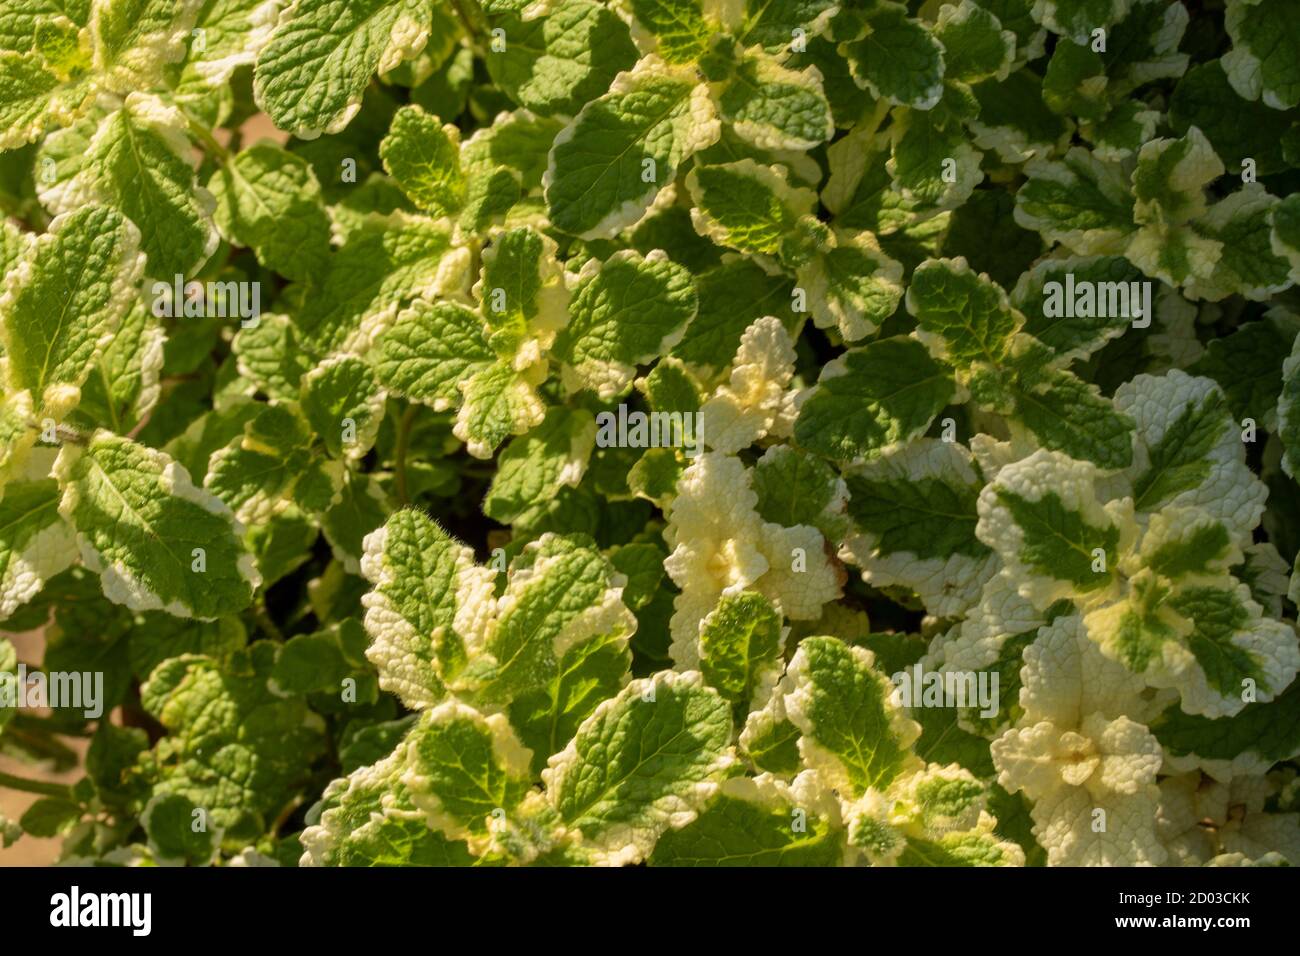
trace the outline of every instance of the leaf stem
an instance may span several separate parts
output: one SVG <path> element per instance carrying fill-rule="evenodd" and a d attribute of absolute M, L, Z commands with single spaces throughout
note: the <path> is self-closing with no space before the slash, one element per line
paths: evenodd
<path fill-rule="evenodd" d="M 56 727 L 48 717 L 41 717 L 26 713 L 20 712 L 15 715 L 11 726 L 15 729 L 21 729 L 33 734 L 66 736 L 73 737 L 90 737 L 89 733 L 80 730 Z"/>
<path fill-rule="evenodd" d="M 55 797 L 73 801 L 73 789 L 69 785 L 43 781 L 33 780 L 0 771 L 0 787 L 46 796 Z"/>
<path fill-rule="evenodd" d="M 260 629 L 269 637 L 281 643 L 285 640 L 283 633 L 273 620 L 266 608 L 264 601 L 257 601 L 253 607 L 253 616 Z"/>
<path fill-rule="evenodd" d="M 89 437 L 63 424 L 56 424 L 54 432 L 56 440 L 60 443 L 70 443 L 84 446 L 88 443 Z M 26 424 L 29 429 L 44 432 L 44 424 L 33 420 L 28 420 Z"/>
<path fill-rule="evenodd" d="M 224 165 L 230 160 L 230 152 L 217 141 L 205 127 L 187 114 L 184 114 L 187 122 L 189 131 L 194 138 L 198 140 L 203 149 L 219 163 Z"/>
<path fill-rule="evenodd" d="M 77 754 L 47 730 L 38 731 L 22 727 L 15 722 L 5 732 L 12 743 L 24 749 L 39 759 L 50 760 L 61 766 L 65 765 L 70 766 L 76 764 Z"/>
<path fill-rule="evenodd" d="M 404 507 L 410 503 L 406 463 L 413 424 L 416 415 L 420 407 L 418 403 L 412 402 L 406 408 L 399 423 L 395 454 L 395 465 L 396 487 L 399 505 Z"/>
<path fill-rule="evenodd" d="M 459 0 L 450 0 L 450 5 L 466 32 L 469 38 L 472 42 L 477 44 L 481 39 L 481 33 L 474 25 L 472 20 L 463 7 Z"/>
<path fill-rule="evenodd" d="M 875 134 L 892 107 L 891 103 L 886 99 L 882 97 L 876 104 L 869 118 L 864 122 L 863 127 L 866 131 L 868 143 L 874 143 Z"/>

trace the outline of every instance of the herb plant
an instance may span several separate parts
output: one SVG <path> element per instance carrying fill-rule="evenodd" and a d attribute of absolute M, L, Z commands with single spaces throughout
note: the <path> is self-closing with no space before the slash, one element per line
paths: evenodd
<path fill-rule="evenodd" d="M 60 835 L 73 862 L 322 865 L 1167 865 L 1300 863 L 1300 641 L 1300 489 L 1300 9 L 1290 0 L 179 0 L 7 0 L 0 21 L 0 621 L 0 660 L 0 750 L 31 765 L 0 780 L 42 796 L 2 837 Z M 52 710 L 34 713 L 22 674 L 40 673 Z M 44 782 L 41 770 L 78 764 L 74 786 Z"/>

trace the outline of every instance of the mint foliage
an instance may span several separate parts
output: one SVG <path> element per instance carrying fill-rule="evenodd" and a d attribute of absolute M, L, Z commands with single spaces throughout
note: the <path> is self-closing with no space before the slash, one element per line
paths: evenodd
<path fill-rule="evenodd" d="M 43 795 L 2 837 L 59 838 L 62 863 L 351 866 L 875 866 L 1300 864 L 1294 778 L 1300 769 L 1300 487 L 1300 15 L 1291 0 L 972 0 L 838 4 L 823 0 L 220 0 L 8 0 L 0 19 L 0 747 L 7 782 Z M 103 678 L 36 720 L 6 694 L 21 666 Z M 45 779 L 50 754 L 79 773 L 68 787 Z"/>

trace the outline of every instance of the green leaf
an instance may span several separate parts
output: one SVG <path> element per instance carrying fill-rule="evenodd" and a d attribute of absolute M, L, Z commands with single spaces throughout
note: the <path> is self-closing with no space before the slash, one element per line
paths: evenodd
<path fill-rule="evenodd" d="M 918 337 L 929 346 L 932 352 L 959 370 L 967 370 L 976 363 L 986 363 L 996 367 L 1006 359 L 1013 337 L 1023 324 L 1023 318 L 1010 305 L 1002 289 L 985 276 L 973 273 L 963 258 L 952 260 L 928 260 L 915 269 L 906 296 L 907 311 L 917 318 Z"/>
<path fill-rule="evenodd" d="M 255 384 L 258 390 L 273 399 L 291 401 L 297 398 L 302 377 L 315 365 L 300 341 L 300 334 L 289 316 L 275 313 L 263 313 L 256 324 L 240 327 L 231 344 L 240 374 Z"/>
<path fill-rule="evenodd" d="M 619 74 L 606 94 L 586 104 L 554 141 L 545 178 L 545 194 L 551 221 L 557 229 L 584 238 L 607 238 L 639 219 L 663 187 L 674 180 L 679 167 L 693 152 L 715 142 L 721 129 L 706 87 L 697 84 L 692 73 L 654 65 L 644 60 L 633 70 Z"/>
<path fill-rule="evenodd" d="M 1091 355 L 1129 328 L 1134 307 L 1129 292 L 1130 284 L 1141 280 L 1142 274 L 1126 260 L 1118 256 L 1096 256 L 1044 260 L 1022 275 L 1011 295 L 1012 304 L 1026 317 L 1023 330 L 1045 345 L 1064 363 Z M 1129 304 L 1125 307 L 1117 305 L 1120 298 Z"/>
<path fill-rule="evenodd" d="M 378 333 L 391 324 L 404 302 L 466 290 L 468 258 L 453 248 L 451 232 L 447 223 L 396 213 L 389 217 L 369 216 L 361 228 L 351 234 L 331 260 L 330 270 L 308 295 L 298 315 L 297 330 L 300 343 L 319 359 L 338 351 L 364 352 Z"/>
<path fill-rule="evenodd" d="M 1222 761 L 1243 765 L 1243 772 L 1263 772 L 1277 762 L 1291 759 L 1300 752 L 1300 684 L 1293 684 L 1287 691 L 1269 702 L 1250 704 L 1234 716 L 1214 719 L 1204 716 L 1187 714 L 1174 704 L 1152 723 L 1151 729 L 1167 752 L 1177 757 L 1192 755 L 1206 761 Z"/>
<path fill-rule="evenodd" d="M 1280 141 L 1289 124 L 1284 114 L 1264 104 L 1243 99 L 1230 84 L 1221 60 L 1212 60 L 1191 67 L 1178 83 L 1170 100 L 1169 109 L 1170 122 L 1176 134 L 1185 135 L 1189 127 L 1195 126 L 1201 130 L 1232 173 L 1240 174 L 1244 158 L 1253 158 L 1258 174 L 1265 175 L 1282 171 L 1286 165 Z"/>
<path fill-rule="evenodd" d="M 817 198 L 811 191 L 789 186 L 784 168 L 762 166 L 748 158 L 734 163 L 697 166 L 686 176 L 687 187 L 696 204 L 691 217 L 698 231 L 718 243 L 751 255 L 775 258 L 799 219 L 811 213 Z"/>
<path fill-rule="evenodd" d="M 984 150 L 995 150 L 1004 161 L 1020 162 L 1034 156 L 1063 150 L 1062 144 L 1071 135 L 1071 124 L 1048 109 L 1044 101 L 1045 91 L 1043 81 L 1029 69 L 1020 69 L 1001 82 L 990 80 L 976 85 L 971 89 L 979 108 L 979 119 L 972 119 L 969 124 L 975 135 L 975 144 Z"/>
<path fill-rule="evenodd" d="M 0 149 L 15 149 L 39 138 L 45 128 L 45 117 L 53 104 L 60 85 L 59 78 L 44 69 L 41 58 L 37 54 L 0 50 Z"/>
<path fill-rule="evenodd" d="M 878 341 L 850 351 L 825 367 L 817 388 L 802 406 L 795 428 L 795 438 L 802 446 L 831 458 L 846 460 L 876 457 L 924 432 L 939 412 L 951 401 L 956 388 L 944 367 L 932 359 L 922 344 L 902 336 Z"/>
<path fill-rule="evenodd" d="M 666 833 L 657 844 L 649 862 L 651 866 L 751 866 L 768 867 L 839 866 L 842 855 L 841 834 L 834 819 L 825 813 L 810 812 L 804 786 L 787 787 L 767 775 L 756 779 L 740 778 L 727 781 L 716 799 L 689 826 Z"/>
<path fill-rule="evenodd" d="M 811 230 L 818 242 L 809 259 L 796 270 L 799 285 L 807 294 L 807 306 L 817 327 L 834 329 L 847 341 L 856 341 L 873 333 L 895 312 L 902 296 L 903 265 L 884 253 L 870 233 L 835 232 L 818 225 Z M 800 226 L 811 224 L 812 219 L 804 219 Z"/>
<path fill-rule="evenodd" d="M 0 334 L 6 358 L 6 385 L 14 391 L 29 391 L 39 406 L 37 414 L 58 419 L 78 402 L 81 387 L 135 299 L 135 288 L 144 266 L 137 231 L 121 215 L 105 207 L 92 205 L 54 219 L 49 230 L 32 245 L 22 263 L 8 273 L 0 303 Z"/>
<path fill-rule="evenodd" d="M 299 0 L 277 26 L 267 46 L 259 53 L 254 74 L 254 93 L 258 106 L 269 114 L 278 127 L 305 139 L 343 130 L 360 109 L 363 91 L 376 72 L 384 73 L 420 51 L 428 39 L 430 24 L 427 2 L 415 0 Z"/>
<path fill-rule="evenodd" d="M 1198 231 L 1204 237 L 1221 245 L 1221 254 L 1207 276 L 1195 275 L 1185 285 L 1186 294 L 1191 297 L 1217 301 L 1235 293 L 1256 301 L 1263 301 L 1292 285 L 1290 264 L 1284 254 L 1274 249 L 1270 232 L 1271 217 L 1281 203 L 1258 184 L 1249 184 L 1215 204 L 1198 220 Z"/>
<path fill-rule="evenodd" d="M 509 580 L 494 623 L 470 664 L 467 680 L 480 700 L 495 702 L 505 701 L 552 680 L 559 669 L 562 656 L 569 647 L 595 636 L 617 635 L 626 640 L 634 629 L 634 620 L 621 601 L 621 587 L 615 584 L 613 568 L 583 535 L 565 536 L 546 534 L 528 546 L 511 565 Z"/>
<path fill-rule="evenodd" d="M 742 59 L 717 98 L 720 116 L 731 124 L 735 133 L 764 150 L 808 150 L 831 138 L 834 128 L 831 108 L 823 93 L 820 76 L 814 69 L 793 70 L 764 55 Z"/>
<path fill-rule="evenodd" d="M 955 763 L 974 774 L 983 777 L 996 775 L 986 740 L 967 731 L 958 724 L 958 709 L 945 707 L 920 707 L 911 710 L 924 730 L 916 746 L 917 754 L 929 763 L 945 765 Z M 1003 702 L 999 698 L 995 703 L 1000 708 Z M 1015 676 L 1018 688 L 1018 672 Z"/>
<path fill-rule="evenodd" d="M 699 653 L 701 670 L 707 683 L 732 704 L 734 714 L 740 717 L 748 714 L 756 695 L 774 684 L 784 668 L 783 650 L 784 638 L 781 616 L 766 597 L 752 592 L 740 592 L 733 595 L 725 595 L 700 624 Z"/>
<path fill-rule="evenodd" d="M 945 77 L 950 81 L 956 80 L 971 83 L 993 77 L 1005 79 L 1015 55 L 1016 45 L 1015 34 L 1003 28 L 996 15 L 971 0 L 963 0 L 959 4 L 942 7 L 935 28 L 936 37 L 944 48 Z"/>
<path fill-rule="evenodd" d="M 684 468 L 683 464 L 674 450 L 667 448 L 651 448 L 646 451 L 628 473 L 627 478 L 628 487 L 634 494 L 657 504 L 664 503 L 673 495 Z"/>
<path fill-rule="evenodd" d="M 699 411 L 703 398 L 699 383 L 679 359 L 669 356 L 660 360 L 645 378 L 637 380 L 636 387 L 644 393 L 652 411 L 689 413 Z"/>
<path fill-rule="evenodd" d="M 688 364 L 717 369 L 729 365 L 739 345 L 743 332 L 757 319 L 770 314 L 780 318 L 788 331 L 795 328 L 795 315 L 790 310 L 794 285 L 782 275 L 770 275 L 752 261 L 732 259 L 698 276 L 696 282 L 699 298 L 698 312 L 671 353 Z"/>
<path fill-rule="evenodd" d="M 430 706 L 446 695 L 443 681 L 439 674 L 438 638 L 450 635 L 456 613 L 460 607 L 462 578 L 466 585 L 464 601 L 478 600 L 469 579 L 475 576 L 472 553 L 421 512 L 406 508 L 393 514 L 382 528 L 367 536 L 360 570 L 374 587 L 362 600 L 366 608 L 365 625 L 372 641 L 366 656 L 378 668 L 381 688 L 397 694 L 409 708 L 417 709 Z"/>
<path fill-rule="evenodd" d="M 269 41 L 274 15 L 279 13 L 280 7 L 268 8 L 264 0 L 212 0 L 201 5 L 195 27 L 203 31 L 203 44 L 196 44 L 191 35 L 181 72 L 181 86 L 193 81 L 216 87 L 227 82 L 236 70 L 254 64 L 258 52 Z"/>
<path fill-rule="evenodd" d="M 625 636 L 614 633 L 592 637 L 569 648 L 560 659 L 555 675 L 542 686 L 519 695 L 509 706 L 509 716 L 522 741 L 533 753 L 532 771 L 537 775 L 546 765 L 547 756 L 559 752 L 601 702 L 617 695 L 630 678 L 631 655 Z"/>
<path fill-rule="evenodd" d="M 370 367 L 365 361 L 354 356 L 343 355 L 328 359 L 303 378 L 301 398 L 302 411 L 315 433 L 323 439 L 327 451 L 335 457 L 356 460 L 365 456 L 373 445 L 381 423 L 384 407 L 384 395 L 377 385 Z"/>
<path fill-rule="evenodd" d="M 508 39 L 504 51 L 491 50 L 486 57 L 487 70 L 497 85 L 519 104 L 542 116 L 576 114 L 582 106 L 606 92 L 617 73 L 633 68 L 638 55 L 626 24 L 609 8 L 589 0 L 564 0 L 547 16 L 529 20 L 507 15 L 499 22 Z"/>
<path fill-rule="evenodd" d="M 27 255 L 34 237 L 20 229 L 12 220 L 7 219 L 0 224 L 0 281 Z"/>
<path fill-rule="evenodd" d="M 323 754 L 325 741 L 321 719 L 309 711 L 302 697 L 282 697 L 272 691 L 269 680 L 277 652 L 276 646 L 265 642 L 253 645 L 226 666 L 211 658 L 187 654 L 169 658 L 157 667 L 140 689 L 142 707 L 168 732 L 160 746 L 167 758 L 152 757 L 152 797 L 178 794 L 205 811 L 208 827 L 224 829 L 226 839 L 250 842 L 267 831 L 308 781 L 311 764 Z"/>
<path fill-rule="evenodd" d="M 398 315 L 396 323 L 379 337 L 372 358 L 377 380 L 386 389 L 411 400 L 428 404 L 439 410 L 454 407 L 460 399 L 459 383 L 492 360 L 493 355 L 487 344 L 481 318 L 470 309 L 451 301 L 430 302 L 417 300 Z"/>
<path fill-rule="evenodd" d="M 699 59 L 707 51 L 714 32 L 709 22 L 705 19 L 703 5 L 699 0 L 629 0 L 628 6 L 632 15 L 640 26 L 651 36 L 655 51 L 669 64 L 686 64 Z"/>
<path fill-rule="evenodd" d="M 1187 637 L 1187 643 L 1211 690 L 1224 697 L 1235 698 L 1233 710 L 1237 709 L 1247 678 L 1257 686 L 1261 700 L 1270 699 L 1293 679 L 1298 660 L 1294 627 L 1283 622 L 1267 621 L 1271 635 L 1258 634 L 1252 624 L 1259 619 L 1259 607 L 1245 604 L 1248 593 L 1210 587 L 1186 588 L 1169 602 L 1175 611 L 1193 623 L 1192 633 Z M 1192 711 L 1188 697 L 1184 692 L 1183 709 Z M 1288 655 L 1275 644 L 1289 648 Z M 1252 632 L 1244 641 L 1242 631 Z"/>
<path fill-rule="evenodd" d="M 198 0 L 95 0 L 89 24 L 95 50 L 96 80 L 107 88 L 123 95 L 150 85 L 159 78 L 164 64 L 180 59 L 184 54 L 184 42 L 195 22 L 200 4 Z"/>
<path fill-rule="evenodd" d="M 595 443 L 596 422 L 589 412 L 557 407 L 550 409 L 543 423 L 510 443 L 498 458 L 497 470 L 483 503 L 483 513 L 497 521 L 527 525 L 533 512 L 547 503 L 563 485 L 576 486 L 584 473 Z"/>
<path fill-rule="evenodd" d="M 1266 490 L 1246 467 L 1240 427 L 1234 422 L 1222 392 L 1207 378 L 1192 378 L 1175 369 L 1160 378 L 1141 374 L 1116 392 L 1116 406 L 1134 418 L 1137 444 L 1144 449 L 1143 466 L 1132 478 L 1134 506 L 1140 511 L 1154 514 L 1167 508 L 1193 506 L 1208 512 L 1227 525 L 1240 545 L 1247 543 L 1263 509 Z"/>
<path fill-rule="evenodd" d="M 289 405 L 261 406 L 259 414 L 244 425 L 242 436 L 232 441 L 224 448 L 214 451 L 206 464 L 205 489 L 213 493 L 232 509 L 240 522 L 254 524 L 267 520 L 290 506 L 295 486 L 307 481 L 306 473 L 318 469 L 308 450 L 311 432 L 305 420 Z M 337 481 L 331 483 L 331 494 Z"/>
<path fill-rule="evenodd" d="M 141 789 L 140 782 L 129 773 L 138 764 L 141 754 L 149 749 L 148 735 L 143 729 L 119 727 L 109 721 L 101 721 L 90 743 L 86 756 L 86 776 L 94 783 L 98 795 L 109 805 L 130 804 L 138 795 Z"/>
<path fill-rule="evenodd" d="M 628 579 L 623 592 L 624 603 L 632 610 L 640 610 L 655 599 L 659 592 L 664 575 L 663 562 L 665 553 L 660 545 L 647 542 L 633 542 L 628 544 L 616 546 L 607 555 L 617 572 Z"/>
<path fill-rule="evenodd" d="M 38 595 L 47 581 L 72 565 L 78 556 L 74 533 L 58 512 L 60 493 L 56 481 L 46 479 L 41 481 L 13 482 L 6 486 L 4 496 L 0 501 L 0 621 L 7 619 L 21 606 Z"/>
<path fill-rule="evenodd" d="M 158 860 L 204 865 L 211 861 L 220 839 L 220 834 L 206 825 L 206 810 L 201 809 L 188 797 L 179 793 L 159 793 L 148 802 L 141 814 L 141 823 L 147 835 L 151 851 Z M 205 815 L 196 817 L 196 811 Z"/>
<path fill-rule="evenodd" d="M 1142 146 L 1132 177 L 1135 202 L 1134 217 L 1138 223 L 1176 223 L 1188 221 L 1205 210 L 1204 188 L 1224 172 L 1224 167 L 1202 132 L 1192 126 L 1184 137 L 1176 139 L 1167 138 L 1152 140 Z"/>
<path fill-rule="evenodd" d="M 590 388 L 605 400 L 621 393 L 631 385 L 637 365 L 646 363 L 672 348 L 697 312 L 698 298 L 692 277 L 686 269 L 670 261 L 662 251 L 655 251 L 645 257 L 625 249 L 602 263 L 590 259 L 579 276 L 571 305 L 571 319 L 555 340 L 553 355 L 566 363 L 566 381 L 572 387 Z"/>
<path fill-rule="evenodd" d="M 1294 7 L 1280 0 L 1229 0 L 1226 13 L 1226 28 L 1232 40 L 1232 50 L 1224 56 L 1222 62 L 1229 81 L 1240 95 L 1247 100 L 1262 100 L 1269 108 L 1281 110 L 1300 106 L 1300 74 L 1296 71 L 1300 58 L 1300 20 Z"/>
<path fill-rule="evenodd" d="M 350 574 L 360 572 L 360 562 L 365 553 L 364 540 L 368 534 L 383 524 L 391 510 L 381 484 L 373 475 L 344 471 L 341 491 L 335 495 L 325 511 L 320 515 L 321 529 L 329 543 L 335 557 Z M 319 511 L 324 503 L 312 501 L 310 510 Z"/>
<path fill-rule="evenodd" d="M 523 434 L 543 421 L 546 407 L 533 386 L 508 363 L 500 360 L 480 367 L 458 385 L 464 397 L 453 431 L 455 435 L 467 444 L 470 455 L 487 459 L 502 441 L 511 435 Z"/>
<path fill-rule="evenodd" d="M 933 113 L 909 112 L 891 127 L 891 156 L 887 166 L 895 190 L 907 201 L 921 207 L 953 208 L 962 204 L 983 178 L 980 153 L 970 145 L 969 138 L 960 125 L 952 122 L 942 125 Z"/>
<path fill-rule="evenodd" d="M 1282 468 L 1292 479 L 1300 475 L 1300 345 L 1293 345 L 1291 352 L 1283 363 L 1283 382 L 1277 412 L 1277 434 L 1283 446 Z M 1295 342 L 1300 343 L 1300 335 Z"/>
<path fill-rule="evenodd" d="M 484 252 L 481 279 L 475 288 L 490 335 L 490 344 L 499 357 L 514 360 L 530 337 L 538 340 L 538 345 L 549 345 L 555 331 L 566 323 L 568 297 L 557 260 L 555 242 L 531 228 L 525 227 L 508 231 L 497 236 Z"/>
<path fill-rule="evenodd" d="M 402 779 L 414 803 L 426 813 L 432 825 L 451 838 L 484 838 L 494 813 L 511 814 L 531 788 L 528 768 L 529 752 L 519 741 L 503 714 L 486 716 L 466 705 L 451 699 L 424 713 L 405 741 L 407 770 Z"/>
<path fill-rule="evenodd" d="M 907 9 L 900 3 L 886 2 L 875 6 L 866 19 L 864 35 L 841 44 L 842 55 L 847 59 L 856 82 L 879 98 L 884 98 L 893 103 L 926 110 L 938 103 L 943 90 L 944 60 L 943 48 L 924 26 L 907 16 Z"/>
<path fill-rule="evenodd" d="M 929 866 L 981 866 L 1018 865 L 1008 862 L 1007 844 L 992 833 L 947 833 L 934 840 L 909 837 L 906 847 L 898 859 L 899 865 L 912 867 Z"/>
<path fill-rule="evenodd" d="M 945 617 L 961 613 L 978 600 L 982 586 L 995 570 L 989 548 L 976 537 L 977 501 L 982 483 L 968 453 L 957 443 L 921 438 L 844 476 L 849 495 L 848 514 L 862 537 L 848 540 L 845 546 L 864 569 L 864 579 L 879 587 L 902 585 L 916 592 L 931 613 Z"/>
<path fill-rule="evenodd" d="M 82 388 L 80 402 L 71 419 L 75 426 L 101 426 L 118 433 L 129 432 L 143 421 L 153 409 L 161 395 L 160 378 L 164 357 L 164 333 L 160 322 L 137 301 L 126 313 L 108 346 L 98 355 Z"/>
<path fill-rule="evenodd" d="M 750 474 L 752 485 L 757 498 L 756 510 L 763 520 L 785 526 L 810 525 L 819 529 L 828 540 L 840 540 L 846 525 L 844 514 L 845 487 L 835 472 L 825 461 L 787 445 L 772 445 L 755 464 Z"/>
<path fill-rule="evenodd" d="M 732 723 L 727 703 L 703 683 L 699 673 L 664 672 L 631 683 L 615 697 L 600 705 L 578 730 L 566 749 L 552 758 L 543 776 L 551 803 L 565 824 L 579 829 L 598 860 L 612 864 L 637 863 L 649 855 L 659 837 L 674 824 L 683 825 L 697 814 L 735 760 L 730 751 Z"/>
<path fill-rule="evenodd" d="M 439 831 L 431 829 L 413 803 L 410 791 L 400 780 L 406 769 L 406 750 L 400 746 L 394 754 L 329 785 L 320 801 L 307 816 L 308 828 L 300 835 L 305 851 L 302 865 L 377 866 L 469 866 L 476 860 L 464 842 L 450 840 Z"/>
<path fill-rule="evenodd" d="M 175 617 L 159 612 L 147 612 L 143 620 L 149 626 L 137 628 L 130 633 L 127 649 L 132 673 L 139 680 L 147 680 L 155 668 L 170 658 L 187 654 L 200 655 L 222 664 L 232 661 L 248 644 L 248 635 L 237 617 L 231 616 L 207 622 Z M 115 624 L 125 612 L 120 608 L 113 608 Z M 102 601 L 102 597 L 96 588 L 95 597 Z M 132 621 L 128 618 L 122 626 L 126 628 Z"/>
<path fill-rule="evenodd" d="M 320 186 L 309 164 L 302 158 L 270 143 L 260 143 L 240 152 L 219 168 L 208 185 L 216 199 L 215 221 L 221 234 L 229 241 L 253 249 L 262 265 L 292 280 L 311 280 L 327 271 L 330 239 L 330 222 L 324 208 Z"/>
<path fill-rule="evenodd" d="M 1058 598 L 1096 591 L 1110 585 L 1117 570 L 1121 529 L 1096 501 L 1093 485 L 1094 468 L 1085 462 L 1073 461 L 1058 453 L 1043 450 L 1004 468 L 980 496 L 977 532 L 981 540 L 999 551 L 1008 567 L 1030 578 L 1040 578 L 1049 583 L 1046 595 L 1033 602 L 1043 608 Z M 1029 595 L 1024 585 L 1020 593 Z"/>
<path fill-rule="evenodd" d="M 379 151 L 385 168 L 409 199 L 422 209 L 435 216 L 455 214 L 463 208 L 467 199 L 467 185 L 460 158 L 460 133 L 453 124 L 444 125 L 417 106 L 403 106 L 394 115 L 389 132 L 380 144 Z"/>
<path fill-rule="evenodd" d="M 1064 452 L 1072 457 L 1093 462 L 1104 468 L 1126 468 L 1133 460 L 1131 419 L 1116 410 L 1112 402 L 1101 395 L 1096 386 L 1086 383 L 1069 372 L 1048 368 L 1040 346 L 1019 359 L 1021 376 L 1011 387 L 1010 393 L 1015 405 L 1015 414 L 1045 448 Z"/>
<path fill-rule="evenodd" d="M 251 528 L 248 533 L 248 544 L 255 557 L 266 587 L 272 586 L 308 561 L 319 533 L 316 523 L 299 507 L 292 505 L 273 515 L 266 524 Z"/>
<path fill-rule="evenodd" d="M 197 187 L 185 130 L 188 122 L 178 109 L 147 93 L 129 93 L 122 107 L 102 119 L 85 144 L 77 127 L 51 135 L 45 148 L 55 152 L 70 147 L 78 152 L 55 182 L 38 186 L 41 198 L 56 214 L 74 210 L 89 200 L 113 207 L 140 230 L 140 244 L 147 257 L 147 274 L 170 283 L 176 275 L 194 276 L 217 248 L 218 234 L 212 219 L 215 203 L 210 193 Z"/>
<path fill-rule="evenodd" d="M 787 672 L 793 688 L 785 694 L 784 707 L 802 734 L 798 745 L 806 765 L 818 770 L 832 785 L 858 797 L 871 788 L 882 789 L 917 761 L 908 748 L 920 735 L 920 728 L 891 701 L 892 685 L 873 665 L 873 654 L 862 648 L 852 647 L 833 637 L 814 637 L 803 640 Z"/>
<path fill-rule="evenodd" d="M 1133 230 L 1133 200 L 1119 170 L 1096 159 L 1085 150 L 1075 147 L 1060 161 L 1034 159 L 1025 166 L 1029 179 L 1016 193 L 1015 220 L 1024 228 L 1039 231 L 1047 242 L 1060 242 L 1077 255 L 1122 253 Z"/>
<path fill-rule="evenodd" d="M 1088 42 L 1093 28 L 1107 27 L 1123 19 L 1133 4 L 1133 0 L 1043 0 L 1034 4 L 1033 18 L 1053 32 L 1072 39 L 1079 44 Z"/>
<path fill-rule="evenodd" d="M 211 619 L 248 606 L 260 581 L 252 558 L 239 542 L 242 530 L 227 507 L 214 496 L 195 487 L 186 472 L 164 453 L 138 445 L 134 441 L 99 431 L 84 446 L 66 445 L 55 464 L 55 475 L 64 489 L 59 512 L 76 528 L 83 561 L 101 576 L 106 597 L 137 610 L 162 609 L 173 615 Z"/>
<path fill-rule="evenodd" d="M 25 833 L 37 838 L 53 838 L 71 829 L 82 817 L 82 809 L 77 803 L 59 798 L 48 797 L 35 801 L 21 816 L 19 823 Z"/>
<path fill-rule="evenodd" d="M 1266 318 L 1260 321 L 1248 322 L 1229 335 L 1210 340 L 1203 356 L 1187 369 L 1191 374 L 1206 376 L 1215 380 L 1227 398 L 1233 416 L 1238 422 L 1251 417 L 1261 428 L 1270 429 L 1275 425 L 1276 404 L 1281 388 L 1283 363 L 1290 351 L 1295 330 L 1293 321 L 1282 319 L 1276 321 Z"/>
<path fill-rule="evenodd" d="M 808 38 L 821 34 L 833 13 L 831 0 L 750 0 L 745 5 L 743 26 L 736 34 L 743 49 L 758 44 L 769 54 L 780 54 L 791 49 L 796 29 L 801 29 Z"/>

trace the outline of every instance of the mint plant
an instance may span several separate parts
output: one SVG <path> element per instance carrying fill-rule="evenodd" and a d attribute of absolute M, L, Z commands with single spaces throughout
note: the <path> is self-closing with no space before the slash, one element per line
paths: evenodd
<path fill-rule="evenodd" d="M 1300 863 L 1300 637 L 1300 298 L 1300 23 L 1287 0 L 1010 0 L 709 3 L 693 0 L 8 0 L 0 35 L 0 784 L 40 797 L 0 838 L 61 836 L 61 861 L 88 865 L 1268 865 Z M 46 770 L 76 767 L 77 784 L 50 783 Z"/>

